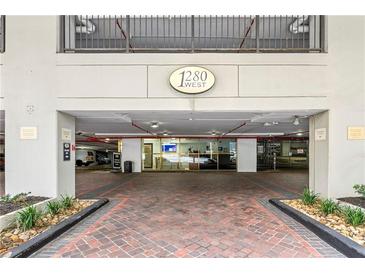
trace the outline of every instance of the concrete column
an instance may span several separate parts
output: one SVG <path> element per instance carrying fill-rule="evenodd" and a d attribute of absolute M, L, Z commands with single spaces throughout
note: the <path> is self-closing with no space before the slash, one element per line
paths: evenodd
<path fill-rule="evenodd" d="M 133 163 L 133 172 L 141 172 L 142 154 L 142 148 L 141 139 L 139 138 L 129 138 L 125 139 L 122 139 L 122 155 L 121 160 L 122 158 L 122 170 L 124 173 L 124 161 L 132 161 Z"/>
<path fill-rule="evenodd" d="M 255 139 L 237 139 L 237 171 L 240 172 L 257 172 L 257 140 Z"/>
<path fill-rule="evenodd" d="M 21 192 L 30 192 L 34 195 L 38 195 L 50 197 L 56 197 L 58 193 L 57 180 L 57 119 L 54 88 L 55 84 L 56 58 L 55 50 L 57 37 L 56 16 L 8 16 L 6 24 L 6 50 L 4 54 L 3 79 L 3 89 L 5 96 L 4 102 L 6 111 L 5 123 L 6 167 L 6 193 L 15 194 Z M 20 139 L 20 127 L 37 127 L 37 138 L 30 140 Z"/>
<path fill-rule="evenodd" d="M 331 136 L 329 136 L 329 112 L 327 111 L 310 117 L 309 122 L 309 185 L 310 189 L 319 194 L 323 197 L 328 197 L 328 181 L 329 159 L 329 140 Z"/>
<path fill-rule="evenodd" d="M 57 116 L 57 124 L 58 140 L 57 144 L 58 148 L 58 160 L 57 167 L 58 165 L 57 184 L 58 185 L 57 192 L 57 196 L 64 195 L 68 195 L 75 196 L 75 151 L 72 149 L 75 148 L 75 118 L 67 114 L 58 111 Z M 71 148 L 71 155 L 70 160 L 64 160 L 64 144 L 69 144 Z M 70 133 L 68 138 L 68 133 Z M 67 133 L 67 135 L 64 134 Z"/>

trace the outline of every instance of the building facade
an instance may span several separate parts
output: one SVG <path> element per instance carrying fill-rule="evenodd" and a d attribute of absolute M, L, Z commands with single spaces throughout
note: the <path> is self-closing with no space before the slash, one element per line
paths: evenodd
<path fill-rule="evenodd" d="M 292 16 L 190 17 L 94 16 L 2 16 L 0 66 L 0 108 L 5 114 L 5 189 L 7 193 L 31 192 L 36 195 L 51 196 L 75 193 L 75 150 L 70 150 L 70 162 L 64 159 L 65 142 L 74 147 L 77 127 L 74 122 L 85 117 L 114 119 L 109 113 L 141 115 L 176 115 L 176 121 L 187 114 L 195 115 L 209 124 L 209 118 L 203 114 L 213 114 L 217 122 L 230 113 L 263 115 L 277 113 L 295 113 L 308 119 L 309 155 L 309 187 L 324 197 L 341 197 L 354 195 L 352 185 L 365 182 L 365 141 L 361 133 L 365 125 L 365 51 L 365 16 Z M 215 85 L 207 92 L 196 94 L 186 94 L 175 91 L 168 79 L 174 71 L 185 66 L 202 67 L 214 73 Z M 218 134 L 236 140 L 237 172 L 256 172 L 257 150 L 257 135 L 233 133 L 234 128 Z M 133 160 L 135 173 L 143 170 L 143 138 L 160 137 L 145 130 L 119 133 L 123 142 L 122 160 Z M 193 137 L 177 129 L 171 135 L 180 138 Z M 209 137 L 216 132 L 201 133 L 198 129 L 195 137 Z M 124 119 L 124 123 L 133 124 L 133 120 Z"/>

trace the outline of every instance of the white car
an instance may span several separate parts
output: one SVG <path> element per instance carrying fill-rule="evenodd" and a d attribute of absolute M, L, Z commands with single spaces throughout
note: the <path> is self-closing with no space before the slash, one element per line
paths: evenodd
<path fill-rule="evenodd" d="M 81 165 L 87 166 L 93 163 L 95 163 L 96 159 L 96 152 L 92 150 L 76 150 L 76 165 L 79 166 L 83 166 Z"/>

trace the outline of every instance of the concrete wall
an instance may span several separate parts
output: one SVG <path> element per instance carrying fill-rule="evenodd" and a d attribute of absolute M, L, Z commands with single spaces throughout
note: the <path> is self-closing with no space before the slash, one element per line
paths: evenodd
<path fill-rule="evenodd" d="M 57 173 L 58 171 L 57 188 L 57 196 L 66 195 L 75 196 L 75 151 L 71 150 L 71 157 L 70 161 L 64 161 L 63 154 L 63 143 L 68 143 L 72 146 L 75 146 L 75 117 L 59 112 L 57 114 L 57 124 L 58 140 L 57 144 L 58 148 L 58 153 L 57 160 L 58 166 Z M 71 140 L 68 140 L 62 133 L 62 129 L 66 129 L 71 131 Z"/>
<path fill-rule="evenodd" d="M 56 16 L 6 16 L 6 51 L 4 55 L 4 63 L 2 71 L 3 87 L 5 99 L 5 130 L 6 158 L 5 189 L 6 193 L 32 192 L 32 194 L 53 197 L 57 196 L 57 122 L 54 87 L 55 79 L 55 60 L 56 38 L 55 32 L 56 26 Z M 38 128 L 38 138 L 34 140 L 20 140 L 20 128 L 24 126 L 33 126 Z"/>
<path fill-rule="evenodd" d="M 133 172 L 141 172 L 142 168 L 141 166 L 142 162 L 142 146 L 141 139 L 139 138 L 132 138 L 128 139 L 122 139 L 123 144 L 122 153 L 122 158 L 121 156 L 122 162 L 122 170 L 124 173 L 124 161 L 132 161 L 133 163 Z"/>
<path fill-rule="evenodd" d="M 237 171 L 240 172 L 256 172 L 257 170 L 257 140 L 255 139 L 237 139 Z"/>
<path fill-rule="evenodd" d="M 329 156 L 329 141 L 331 137 L 328 135 L 329 131 L 329 111 L 310 117 L 309 124 L 310 131 L 309 156 L 309 185 L 311 189 L 318 193 L 323 197 L 328 197 L 328 178 Z M 326 130 L 326 138 L 319 140 L 317 134 L 318 130 Z"/>

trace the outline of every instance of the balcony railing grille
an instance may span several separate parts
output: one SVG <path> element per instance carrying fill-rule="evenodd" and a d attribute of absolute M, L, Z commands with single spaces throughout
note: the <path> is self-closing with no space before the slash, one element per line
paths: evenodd
<path fill-rule="evenodd" d="M 277 51 L 286 52 L 321 52 L 323 48 L 322 36 L 323 18 L 317 15 L 296 15 L 262 16 L 255 15 L 243 16 L 122 16 L 89 15 L 63 16 L 63 47 L 66 52 L 91 51 L 117 52 L 116 51 L 133 53 L 142 52 L 273 52 Z"/>
<path fill-rule="evenodd" d="M 0 15 L 0 52 L 4 52 L 5 48 L 5 17 L 4 15 Z"/>

